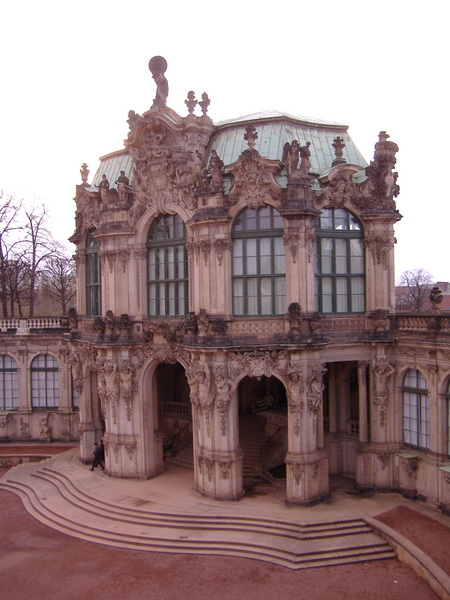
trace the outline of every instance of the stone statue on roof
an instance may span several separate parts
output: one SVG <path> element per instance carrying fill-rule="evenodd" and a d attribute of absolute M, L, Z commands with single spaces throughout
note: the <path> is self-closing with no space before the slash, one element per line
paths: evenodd
<path fill-rule="evenodd" d="M 106 202 L 108 197 L 108 192 L 110 187 L 109 182 L 106 176 L 106 174 L 103 174 L 100 182 L 98 186 L 100 192 L 101 198 L 103 202 Z"/>
<path fill-rule="evenodd" d="M 154 56 L 149 63 L 149 68 L 157 85 L 156 97 L 155 98 L 152 107 L 162 107 L 166 105 L 169 89 L 167 80 L 164 74 L 167 68 L 167 62 L 162 56 Z"/>
<path fill-rule="evenodd" d="M 129 178 L 125 176 L 125 171 L 121 170 L 120 175 L 116 181 L 119 198 L 119 202 L 126 202 L 128 198 L 129 188 L 130 190 L 129 183 Z"/>
<path fill-rule="evenodd" d="M 310 161 L 311 153 L 308 147 L 312 144 L 307 141 L 305 146 L 301 146 L 299 150 L 301 159 L 300 169 L 300 174 L 304 176 L 308 176 L 309 171 L 311 168 L 311 159 Z"/>

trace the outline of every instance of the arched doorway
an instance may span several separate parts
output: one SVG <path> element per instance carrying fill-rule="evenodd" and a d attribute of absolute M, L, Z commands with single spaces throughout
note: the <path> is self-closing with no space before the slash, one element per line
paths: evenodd
<path fill-rule="evenodd" d="M 358 452 L 359 445 L 369 441 L 367 434 L 369 427 L 368 419 L 370 414 L 370 406 L 368 394 L 370 379 L 370 370 L 364 362 L 360 364 L 356 361 L 340 362 L 327 363 L 327 372 L 324 377 L 323 410 L 324 448 L 328 451 L 329 459 L 329 473 L 332 480 L 331 486 L 342 485 L 342 481 L 356 482 Z"/>
<path fill-rule="evenodd" d="M 287 422 L 287 405 L 286 390 L 282 382 L 275 377 L 246 377 L 241 380 L 238 387 L 239 417 L 239 436 L 240 444 L 243 454 L 243 466 L 244 486 L 249 485 L 254 480 L 262 476 L 274 475 L 284 477 L 284 464 L 288 445 Z"/>
<path fill-rule="evenodd" d="M 174 364 L 160 363 L 155 372 L 157 397 L 158 401 L 158 428 L 163 436 L 163 447 L 164 459 L 179 464 L 175 458 L 183 452 L 187 455 L 187 460 L 183 460 L 181 465 L 193 469 L 192 452 L 192 415 L 189 391 L 189 387 L 183 366 L 178 362 Z"/>

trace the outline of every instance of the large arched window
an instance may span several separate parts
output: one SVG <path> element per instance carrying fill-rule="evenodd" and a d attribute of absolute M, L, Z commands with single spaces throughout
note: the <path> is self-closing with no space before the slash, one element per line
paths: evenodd
<path fill-rule="evenodd" d="M 148 316 L 185 316 L 188 311 L 188 271 L 186 245 L 186 233 L 185 226 L 180 216 L 176 215 L 161 215 L 153 221 L 148 234 L 147 243 L 147 276 Z"/>
<path fill-rule="evenodd" d="M 419 370 L 408 370 L 404 378 L 402 390 L 403 396 L 403 432 L 404 442 L 411 445 L 426 449 L 429 447 L 429 405 L 427 385 L 426 380 Z"/>
<path fill-rule="evenodd" d="M 233 246 L 232 280 L 233 310 L 234 315 L 278 315 L 286 313 L 285 254 L 283 239 L 283 220 L 280 214 L 271 206 L 265 206 L 259 210 L 245 209 L 235 218 L 232 232 Z"/>
<path fill-rule="evenodd" d="M 18 373 L 16 361 L 10 355 L 0 355 L 0 410 L 9 410 L 18 408 Z"/>
<path fill-rule="evenodd" d="M 59 404 L 59 376 L 57 360 L 51 354 L 42 354 L 35 357 L 31 364 L 31 390 L 32 404 L 33 408 L 58 408 Z"/>
<path fill-rule="evenodd" d="M 324 209 L 321 216 L 317 219 L 316 228 L 315 263 L 316 297 L 317 311 L 324 313 L 354 313 L 365 312 L 365 278 L 364 255 L 362 226 L 352 214 L 343 209 Z"/>
<path fill-rule="evenodd" d="M 446 435 L 447 443 L 447 453 L 450 457 L 450 380 L 447 387 L 446 397 L 446 401 L 447 423 L 447 437 Z"/>
<path fill-rule="evenodd" d="M 100 241 L 94 238 L 91 231 L 87 233 L 86 244 L 86 279 L 85 283 L 86 291 L 86 315 L 92 317 L 101 316 L 101 273 L 99 257 L 99 253 Z"/>

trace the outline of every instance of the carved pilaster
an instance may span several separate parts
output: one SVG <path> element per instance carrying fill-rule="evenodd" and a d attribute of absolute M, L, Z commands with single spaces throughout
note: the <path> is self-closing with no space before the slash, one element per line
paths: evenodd
<path fill-rule="evenodd" d="M 283 233 L 283 240 L 285 245 L 290 251 L 293 263 L 295 264 L 297 260 L 299 247 L 299 234 L 289 233 Z"/>
<path fill-rule="evenodd" d="M 217 261 L 220 267 L 222 265 L 225 252 L 231 251 L 232 247 L 232 240 L 228 238 L 229 239 L 223 239 L 219 238 L 214 241 L 214 246 L 216 254 Z"/>
<path fill-rule="evenodd" d="M 387 381 L 391 374 L 395 372 L 395 368 L 384 359 L 380 359 L 376 363 L 372 368 L 372 372 L 374 373 L 375 388 L 374 393 L 374 403 L 378 406 L 379 412 L 379 423 L 381 427 L 385 426 L 386 409 L 388 400 L 388 392 Z"/>

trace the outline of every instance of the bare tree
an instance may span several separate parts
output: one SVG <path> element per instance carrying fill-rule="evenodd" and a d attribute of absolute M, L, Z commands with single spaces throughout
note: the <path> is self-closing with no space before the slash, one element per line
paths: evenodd
<path fill-rule="evenodd" d="M 25 251 L 30 270 L 30 293 L 29 316 L 34 317 L 36 298 L 36 289 L 39 276 L 44 269 L 46 262 L 60 253 L 61 246 L 53 238 L 46 226 L 46 221 L 48 214 L 47 208 L 43 205 L 39 207 L 34 207 L 25 211 L 26 222 L 25 226 L 26 236 L 21 245 Z"/>
<path fill-rule="evenodd" d="M 13 196 L 5 195 L 0 189 L 0 290 L 1 304 L 3 317 L 8 317 L 8 305 L 10 298 L 10 290 L 8 281 L 9 275 L 9 269 L 14 249 L 20 242 L 20 237 L 16 234 L 24 227 L 17 221 L 22 207 L 22 202 L 16 200 Z"/>
<path fill-rule="evenodd" d="M 61 307 L 62 315 L 67 315 L 69 304 L 76 295 L 76 277 L 74 260 L 71 257 L 61 254 L 48 258 L 45 263 L 42 274 L 42 286 L 45 293 Z"/>
<path fill-rule="evenodd" d="M 30 271 L 28 263 L 19 257 L 14 257 L 7 261 L 6 270 L 9 302 L 10 308 L 10 316 L 14 318 L 16 307 L 20 317 L 23 317 L 24 307 L 30 304 Z"/>
<path fill-rule="evenodd" d="M 399 281 L 399 285 L 407 289 L 407 294 L 402 299 L 402 303 L 409 305 L 410 309 L 415 312 L 419 312 L 424 309 L 424 305 L 429 296 L 430 290 L 433 284 L 433 279 L 431 274 L 427 271 L 421 268 L 417 269 L 407 270 L 402 273 Z"/>

